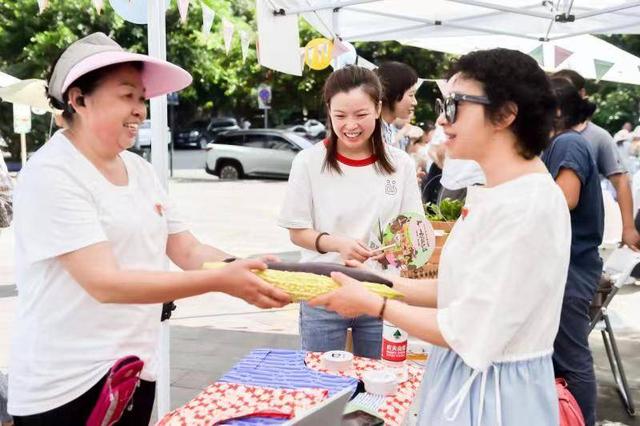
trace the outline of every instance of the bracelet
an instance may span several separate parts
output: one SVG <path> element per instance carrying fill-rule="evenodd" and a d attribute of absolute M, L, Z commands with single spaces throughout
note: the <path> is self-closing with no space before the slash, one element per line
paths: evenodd
<path fill-rule="evenodd" d="M 326 251 L 322 251 L 319 247 L 319 241 L 321 237 L 325 235 L 329 235 L 329 233 L 325 232 L 323 232 L 317 235 L 315 242 L 315 248 L 317 252 L 321 254 L 325 254 L 327 253 Z"/>
<path fill-rule="evenodd" d="M 382 320 L 386 307 L 388 298 L 387 297 L 383 297 L 383 303 L 380 310 L 378 315 L 378 319 Z"/>
<path fill-rule="evenodd" d="M 226 263 L 230 263 L 236 261 L 237 259 L 237 257 L 230 257 L 223 259 L 222 262 Z"/>

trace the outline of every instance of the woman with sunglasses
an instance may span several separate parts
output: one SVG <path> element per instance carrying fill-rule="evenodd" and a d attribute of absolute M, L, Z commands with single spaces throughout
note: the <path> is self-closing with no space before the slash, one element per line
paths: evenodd
<path fill-rule="evenodd" d="M 555 105 L 548 78 L 533 59 L 518 51 L 495 49 L 474 52 L 462 57 L 453 65 L 446 98 L 439 103 L 440 113 L 438 121 L 444 128 L 446 150 L 452 158 L 476 160 L 481 166 L 487 181 L 486 186 L 469 188 L 464 213 L 455 225 L 442 252 L 438 278 L 434 280 L 413 280 L 391 277 L 395 288 L 406 296 L 403 301 L 388 300 L 368 292 L 358 282 L 340 274 L 332 277 L 343 286 L 332 293 L 315 298 L 310 303 L 349 316 L 365 314 L 377 316 L 432 344 L 424 375 L 419 425 L 481 425 L 557 426 L 559 410 L 552 361 L 553 343 L 558 326 L 569 257 L 571 223 L 565 198 L 539 157 L 549 140 Z M 355 262 L 348 262 L 352 266 L 362 266 Z"/>
<path fill-rule="evenodd" d="M 553 360 L 556 376 L 564 378 L 570 391 L 580 406 L 587 426 L 594 426 L 596 419 L 596 400 L 597 388 L 592 356 L 589 346 L 588 336 L 590 332 L 589 308 L 597 288 L 603 265 L 598 248 L 602 241 L 604 228 L 604 209 L 599 174 L 587 140 L 575 130 L 591 113 L 594 105 L 582 97 L 570 81 L 561 77 L 550 80 L 558 103 L 558 115 L 555 122 L 553 140 L 542 156 L 551 174 L 564 193 L 571 213 L 572 233 L 571 254 L 563 301 L 559 330 L 555 340 Z"/>

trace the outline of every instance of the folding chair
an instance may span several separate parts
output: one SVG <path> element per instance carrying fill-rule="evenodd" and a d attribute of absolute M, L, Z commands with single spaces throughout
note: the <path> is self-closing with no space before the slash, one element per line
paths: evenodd
<path fill-rule="evenodd" d="M 597 327 L 601 332 L 603 339 L 606 352 L 617 387 L 627 411 L 631 416 L 635 416 L 635 407 L 630 391 L 608 312 L 608 305 L 621 287 L 626 283 L 637 265 L 640 265 L 640 253 L 636 253 L 626 247 L 615 249 L 605 263 L 604 268 L 604 274 L 609 276 L 613 284 L 611 288 L 599 309 L 595 310 L 592 314 L 590 326 L 591 331 Z"/>

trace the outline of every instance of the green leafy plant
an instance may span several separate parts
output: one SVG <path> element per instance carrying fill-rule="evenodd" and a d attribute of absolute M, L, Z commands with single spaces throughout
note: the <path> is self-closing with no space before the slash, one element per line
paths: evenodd
<path fill-rule="evenodd" d="M 431 203 L 425 204 L 425 214 L 428 220 L 433 221 L 456 221 L 461 214 L 464 203 L 460 200 L 453 200 L 449 198 L 444 198 L 439 204 Z"/>

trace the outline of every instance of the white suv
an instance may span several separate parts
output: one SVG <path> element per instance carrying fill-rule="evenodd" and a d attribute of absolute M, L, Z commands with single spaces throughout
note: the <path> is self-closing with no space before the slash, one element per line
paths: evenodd
<path fill-rule="evenodd" d="M 313 146 L 308 140 L 292 132 L 270 129 L 257 129 L 253 130 L 231 130 L 220 134 L 213 143 L 207 145 L 207 157 L 205 169 L 208 173 L 218 176 L 222 179 L 238 179 L 246 176 L 265 177 L 288 177 L 294 157 L 301 150 Z"/>

